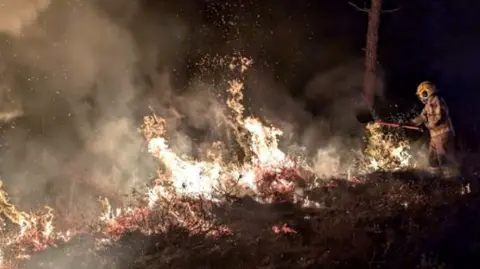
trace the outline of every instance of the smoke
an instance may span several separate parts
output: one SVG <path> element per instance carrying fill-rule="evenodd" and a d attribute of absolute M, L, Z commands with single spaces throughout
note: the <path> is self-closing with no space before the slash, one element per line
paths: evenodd
<path fill-rule="evenodd" d="M 96 203 L 94 197 L 106 195 L 115 198 L 133 188 L 147 182 L 151 164 L 141 157 L 147 154 L 141 152 L 144 139 L 138 129 L 141 117 L 149 112 L 144 108 L 169 95 L 170 89 L 168 70 L 158 73 L 157 68 L 161 65 L 169 65 L 168 57 L 157 57 L 162 54 L 169 55 L 165 48 L 176 47 L 185 28 L 182 24 L 168 25 L 169 31 L 158 28 L 155 35 L 151 34 L 151 39 L 142 43 L 141 47 L 126 25 L 134 19 L 140 20 L 143 14 L 134 14 L 140 10 L 130 7 L 117 20 L 119 10 L 110 10 L 108 5 L 100 7 L 98 3 L 87 1 L 3 1 L 1 12 L 9 15 L 0 19 L 0 29 L 3 33 L 1 48 L 2 79 L 1 84 L 2 118 L 12 115 L 17 117 L 13 125 L 5 125 L 0 155 L 2 175 L 15 203 L 26 209 L 35 208 L 40 204 L 64 204 L 66 196 L 74 196 L 83 201 L 81 207 Z M 146 85 L 144 77 L 155 74 L 154 85 Z M 146 21 L 142 30 L 148 32 L 150 22 Z M 155 92 L 156 96 L 148 95 L 148 90 Z"/>
<path fill-rule="evenodd" d="M 298 70 L 309 69 L 310 81 L 300 87 L 310 102 L 318 102 L 319 116 L 314 117 L 306 109 L 306 99 L 293 99 L 290 94 L 293 75 L 284 72 L 285 80 L 279 78 L 273 67 L 262 62 L 271 56 L 286 66 L 298 61 L 298 55 L 292 48 L 284 50 L 276 44 L 293 38 L 266 18 L 258 16 L 253 17 L 261 27 L 259 36 L 240 16 L 229 16 L 238 23 L 226 22 L 229 27 L 205 26 L 200 20 L 200 12 L 192 5 L 182 6 L 183 17 L 168 4 L 160 2 L 155 10 L 142 7 L 141 1 L 42 1 L 13 0 L 3 1 L 0 10 L 0 103 L 0 117 L 4 122 L 14 120 L 14 124 L 4 124 L 0 154 L 2 177 L 14 202 L 23 209 L 36 208 L 38 204 L 67 205 L 66 212 L 95 210 L 95 197 L 104 196 L 121 201 L 121 195 L 149 181 L 150 171 L 154 171 L 156 164 L 143 152 L 144 140 L 139 130 L 142 116 L 155 112 L 167 119 L 171 146 L 174 151 L 195 157 L 205 151 L 214 140 L 229 141 L 233 139 L 228 131 L 224 100 L 219 97 L 227 79 L 223 70 L 202 70 L 202 59 L 214 50 L 225 55 L 241 49 L 257 63 L 246 75 L 246 91 L 245 103 L 249 112 L 284 130 L 283 147 L 289 150 L 306 147 L 320 175 L 344 169 L 338 166 L 354 147 L 358 147 L 363 127 L 354 119 L 354 107 L 361 94 L 363 62 L 347 58 L 335 67 L 325 68 L 325 62 L 331 61 L 331 49 L 306 42 L 307 33 L 302 22 L 292 23 L 290 32 L 294 33 L 296 50 L 306 49 L 322 51 L 322 56 L 304 66 L 298 64 Z M 222 39 L 211 38 L 222 33 Z M 266 56 L 265 48 L 269 48 L 270 56 Z"/>
<path fill-rule="evenodd" d="M 358 122 L 355 113 L 358 106 L 362 105 L 364 64 L 362 59 L 350 59 L 326 70 L 322 69 L 317 71 L 307 82 L 304 87 L 306 98 L 302 100 L 294 100 L 289 93 L 287 87 L 275 81 L 273 75 L 259 70 L 252 70 L 247 81 L 248 98 L 254 115 L 259 115 L 269 123 L 279 127 L 284 133 L 282 140 L 284 148 L 294 152 L 301 148 L 305 149 L 304 153 L 313 161 L 313 168 L 318 176 L 325 178 L 346 175 L 355 157 L 353 153 L 362 150 L 365 125 Z M 380 101 L 384 99 L 381 69 L 377 83 L 376 97 Z M 306 101 L 314 104 L 318 115 L 314 117 L 306 109 Z"/>
<path fill-rule="evenodd" d="M 34 23 L 38 17 L 40 13 L 46 9 L 50 6 L 51 2 L 50 0 L 34 0 L 30 1 L 24 0 L 16 1 L 18 0 L 4 0 L 0 5 L 0 31 L 9 34 L 13 36 L 20 36 L 23 34 L 23 30 Z"/>
<path fill-rule="evenodd" d="M 292 99 L 290 84 L 279 78 L 271 66 L 262 66 L 261 57 L 265 47 L 269 48 L 275 59 L 289 66 L 297 57 L 293 47 L 300 51 L 305 44 L 289 41 L 290 50 L 277 45 L 283 41 L 300 40 L 307 30 L 301 22 L 291 27 L 292 36 L 273 23 L 266 24 L 270 17 L 263 18 L 261 34 L 256 36 L 249 25 L 226 22 L 231 28 L 240 27 L 230 43 L 214 38 L 221 30 L 201 24 L 194 6 L 182 7 L 182 18 L 165 3 L 163 9 L 154 11 L 143 8 L 140 1 L 124 0 L 73 1 L 53 0 L 5 0 L 0 5 L 0 118 L 3 122 L 0 153 L 0 171 L 13 203 L 23 210 L 37 209 L 39 205 L 50 204 L 66 220 L 73 222 L 89 220 L 98 216 L 97 196 L 106 196 L 113 202 L 123 202 L 122 195 L 149 182 L 156 165 L 143 150 L 145 141 L 139 129 L 142 117 L 154 111 L 167 120 L 169 143 L 174 151 L 196 157 L 210 148 L 212 140 L 231 141 L 222 95 L 227 78 L 222 70 L 205 70 L 200 67 L 202 57 L 212 54 L 212 48 L 227 55 L 240 48 L 258 64 L 246 74 L 246 89 L 245 103 L 249 112 L 280 128 L 284 132 L 283 147 L 289 151 L 304 147 L 314 163 L 313 167 L 319 176 L 334 176 L 345 171 L 352 149 L 359 147 L 363 127 L 354 119 L 354 108 L 361 94 L 363 62 L 347 59 L 334 68 L 314 68 L 329 57 L 330 50 L 319 46 L 325 58 L 309 64 L 311 75 L 306 84 L 300 87 L 310 102 L 317 102 L 320 113 L 315 118 L 306 109 L 306 99 Z M 72 263 L 61 256 L 55 262 Z M 291 81 L 294 75 L 284 73 Z M 273 31 L 275 35 L 261 39 Z"/>
<path fill-rule="evenodd" d="M 319 150 L 318 149 L 317 155 L 314 160 L 314 164 L 313 169 L 317 176 L 323 178 L 327 178 L 331 177 L 345 173 L 345 170 L 341 171 L 341 163 L 339 154 L 336 148 L 333 144 Z"/>

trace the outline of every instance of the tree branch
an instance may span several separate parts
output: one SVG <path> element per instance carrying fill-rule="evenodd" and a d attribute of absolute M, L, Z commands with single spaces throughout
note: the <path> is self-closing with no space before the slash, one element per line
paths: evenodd
<path fill-rule="evenodd" d="M 362 12 L 366 12 L 366 13 L 370 12 L 370 9 L 366 8 L 362 8 L 352 2 L 348 2 L 348 4 L 355 8 L 357 10 Z M 392 13 L 400 10 L 401 8 L 400 6 L 399 8 L 386 10 L 382 10 L 381 13 Z"/>
<path fill-rule="evenodd" d="M 401 7 L 400 7 L 393 9 L 383 10 L 381 11 L 382 15 L 384 13 L 393 13 L 398 11 L 401 10 Z"/>
<path fill-rule="evenodd" d="M 355 8 L 357 10 L 363 12 L 369 12 L 370 10 L 366 8 L 361 8 L 355 4 L 351 2 L 348 2 L 348 4 Z"/>

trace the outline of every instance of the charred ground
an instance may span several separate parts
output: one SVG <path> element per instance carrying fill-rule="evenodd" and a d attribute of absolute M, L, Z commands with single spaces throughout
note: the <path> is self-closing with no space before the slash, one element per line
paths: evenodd
<path fill-rule="evenodd" d="M 94 247 L 94 235 L 80 236 L 68 243 L 35 255 L 25 264 L 24 268 L 58 268 L 64 262 L 77 268 L 133 268 L 137 269 L 156 268 L 246 268 L 477 268 L 480 262 L 477 256 L 479 243 L 478 230 L 480 198 L 477 194 L 459 196 L 458 185 L 450 180 L 433 178 L 418 171 L 397 173 L 376 173 L 368 176 L 368 180 L 362 183 L 349 183 L 344 180 L 335 180 L 333 185 L 316 188 L 308 191 L 313 200 L 321 205 L 315 208 L 301 208 L 292 203 L 259 204 L 249 197 L 232 198 L 211 210 L 219 223 L 228 226 L 232 233 L 212 237 L 201 234 L 193 235 L 187 230 L 172 226 L 167 233 L 149 235 L 133 232 L 126 234 L 114 244 L 98 251 L 85 251 Z M 278 230 L 272 229 L 277 224 Z"/>

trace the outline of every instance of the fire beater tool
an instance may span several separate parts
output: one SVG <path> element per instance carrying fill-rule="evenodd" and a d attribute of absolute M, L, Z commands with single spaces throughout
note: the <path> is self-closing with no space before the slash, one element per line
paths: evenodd
<path fill-rule="evenodd" d="M 390 127 L 401 128 L 407 129 L 414 130 L 422 132 L 423 130 L 419 127 L 409 125 L 405 125 L 397 123 L 393 123 L 378 121 L 375 122 L 375 123 L 382 126 L 386 126 Z"/>

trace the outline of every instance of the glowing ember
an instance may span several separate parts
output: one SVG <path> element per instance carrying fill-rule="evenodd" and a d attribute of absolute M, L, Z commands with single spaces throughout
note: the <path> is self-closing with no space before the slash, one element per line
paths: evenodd
<path fill-rule="evenodd" d="M 272 227 L 272 231 L 275 233 L 297 233 L 296 231 L 291 228 L 288 227 L 287 224 L 284 224 L 281 226 L 276 225 Z"/>

